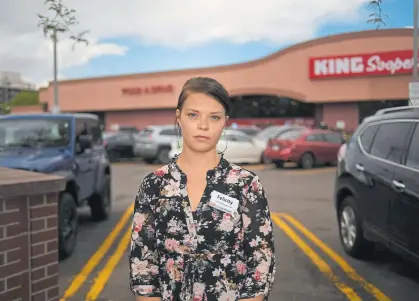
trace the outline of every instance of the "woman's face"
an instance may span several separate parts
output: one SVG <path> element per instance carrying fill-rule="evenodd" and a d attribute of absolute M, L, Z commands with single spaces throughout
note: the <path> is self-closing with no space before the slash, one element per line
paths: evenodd
<path fill-rule="evenodd" d="M 176 113 L 178 122 L 181 128 L 183 139 L 183 145 L 192 150 L 200 152 L 210 151 L 216 147 L 227 120 L 225 109 L 220 103 L 211 97 L 201 93 L 193 93 L 186 98 L 181 111 L 177 110 Z"/>

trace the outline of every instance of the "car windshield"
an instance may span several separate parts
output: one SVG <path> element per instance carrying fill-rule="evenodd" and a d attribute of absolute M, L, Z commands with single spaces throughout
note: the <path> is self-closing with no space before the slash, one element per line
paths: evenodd
<path fill-rule="evenodd" d="M 270 126 L 258 132 L 255 136 L 256 138 L 263 139 L 269 138 L 277 131 L 278 127 L 279 126 Z"/>
<path fill-rule="evenodd" d="M 56 147 L 67 146 L 70 142 L 70 120 L 66 119 L 55 119 L 51 118 L 39 119 L 25 119 L 8 119 L 0 120 L 0 147 L 4 148 L 11 147 Z"/>
<path fill-rule="evenodd" d="M 238 130 L 248 135 L 253 136 L 257 135 L 259 132 L 259 130 L 258 129 L 250 128 L 238 128 Z"/>
<path fill-rule="evenodd" d="M 302 130 L 296 131 L 288 131 L 281 134 L 277 136 L 277 139 L 286 140 L 295 140 L 302 136 L 303 131 Z"/>

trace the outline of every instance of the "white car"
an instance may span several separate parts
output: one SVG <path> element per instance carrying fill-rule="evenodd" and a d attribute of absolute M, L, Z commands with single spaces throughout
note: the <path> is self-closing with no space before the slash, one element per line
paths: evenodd
<path fill-rule="evenodd" d="M 217 145 L 217 149 L 220 153 L 224 151 L 224 158 L 232 163 L 261 163 L 262 157 L 263 152 L 266 146 L 266 142 L 261 140 L 256 139 L 240 131 L 236 130 L 229 129 L 224 131 L 226 135 L 222 135 Z M 168 157 L 173 158 L 177 154 L 179 154 L 182 150 L 181 146 L 179 149 L 177 142 L 173 142 L 171 146 L 171 150 Z"/>

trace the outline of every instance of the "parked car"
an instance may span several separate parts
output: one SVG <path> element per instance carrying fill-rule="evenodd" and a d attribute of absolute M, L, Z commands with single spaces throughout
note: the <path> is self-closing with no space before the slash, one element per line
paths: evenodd
<path fill-rule="evenodd" d="M 121 131 L 123 132 L 112 132 L 104 134 L 104 143 L 107 153 L 108 157 L 111 162 L 117 161 L 120 159 L 130 159 L 135 158 L 135 148 L 139 146 L 135 145 L 140 143 L 138 134 L 132 132 L 128 132 Z"/>
<path fill-rule="evenodd" d="M 258 132 L 254 137 L 258 140 L 264 142 L 264 149 L 268 146 L 269 140 L 272 139 L 276 138 L 280 135 L 288 131 L 295 130 L 299 130 L 306 129 L 306 127 L 301 125 L 271 125 Z M 267 158 L 263 155 L 262 163 L 272 163 L 272 161 Z"/>
<path fill-rule="evenodd" d="M 224 158 L 233 163 L 260 163 L 261 161 L 263 150 L 263 143 L 242 132 L 238 130 L 226 129 L 220 139 L 217 145 L 217 150 L 220 152 L 224 152 Z M 175 140 L 172 144 L 171 150 L 169 154 L 170 158 L 172 158 L 177 154 L 179 154 L 182 150 L 182 146 L 179 147 Z"/>
<path fill-rule="evenodd" d="M 352 136 L 341 156 L 336 175 L 335 190 L 335 206 L 341 243 L 345 252 L 350 255 L 357 258 L 371 258 L 376 245 L 380 244 L 407 259 L 419 264 L 419 107 L 398 107 L 396 108 L 380 110 L 374 115 L 365 119 Z"/>
<path fill-rule="evenodd" d="M 253 137 L 260 132 L 260 128 L 256 126 L 252 125 L 239 125 L 235 127 L 232 126 L 228 128 L 230 129 L 237 130 L 242 132 L 248 135 Z"/>
<path fill-rule="evenodd" d="M 61 259 L 70 256 L 73 252 L 76 245 L 78 228 L 78 221 L 77 206 L 90 205 L 92 219 L 97 220 L 107 219 L 111 209 L 111 168 L 103 145 L 100 125 L 97 116 L 89 114 L 23 114 L 0 116 L 0 166 L 50 174 L 56 174 L 65 178 L 67 183 L 64 191 L 60 192 L 59 197 L 58 215 L 59 221 L 58 233 L 59 243 L 59 254 Z"/>
<path fill-rule="evenodd" d="M 270 140 L 264 153 L 264 157 L 271 161 L 279 168 L 283 167 L 284 163 L 289 162 L 298 163 L 299 167 L 308 169 L 320 164 L 335 164 L 337 160 L 337 155 L 340 147 L 345 141 L 343 137 L 340 133 L 329 130 L 306 129 L 302 130 L 293 130 L 282 133 L 276 138 Z"/>
<path fill-rule="evenodd" d="M 134 153 L 137 157 L 141 157 L 148 163 L 157 163 L 166 164 L 170 161 L 169 154 L 171 148 L 172 142 L 176 141 L 176 131 L 174 125 L 156 125 L 152 126 L 149 126 L 139 133 L 138 140 L 138 144 L 137 142 L 134 149 Z"/>

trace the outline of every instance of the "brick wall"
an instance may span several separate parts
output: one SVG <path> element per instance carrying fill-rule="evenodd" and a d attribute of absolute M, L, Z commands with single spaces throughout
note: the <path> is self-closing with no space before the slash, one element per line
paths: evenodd
<path fill-rule="evenodd" d="M 0 301 L 50 301 L 59 299 L 58 274 L 58 233 L 57 226 L 58 222 L 57 215 L 58 192 L 64 188 L 64 183 L 62 179 L 52 178 L 37 182 L 36 179 L 45 175 L 13 170 L 5 170 L 0 168 Z M 9 180 L 5 185 L 3 180 L 6 176 Z M 25 179 L 16 180 L 22 175 Z M 9 182 L 12 177 L 14 183 Z"/>

